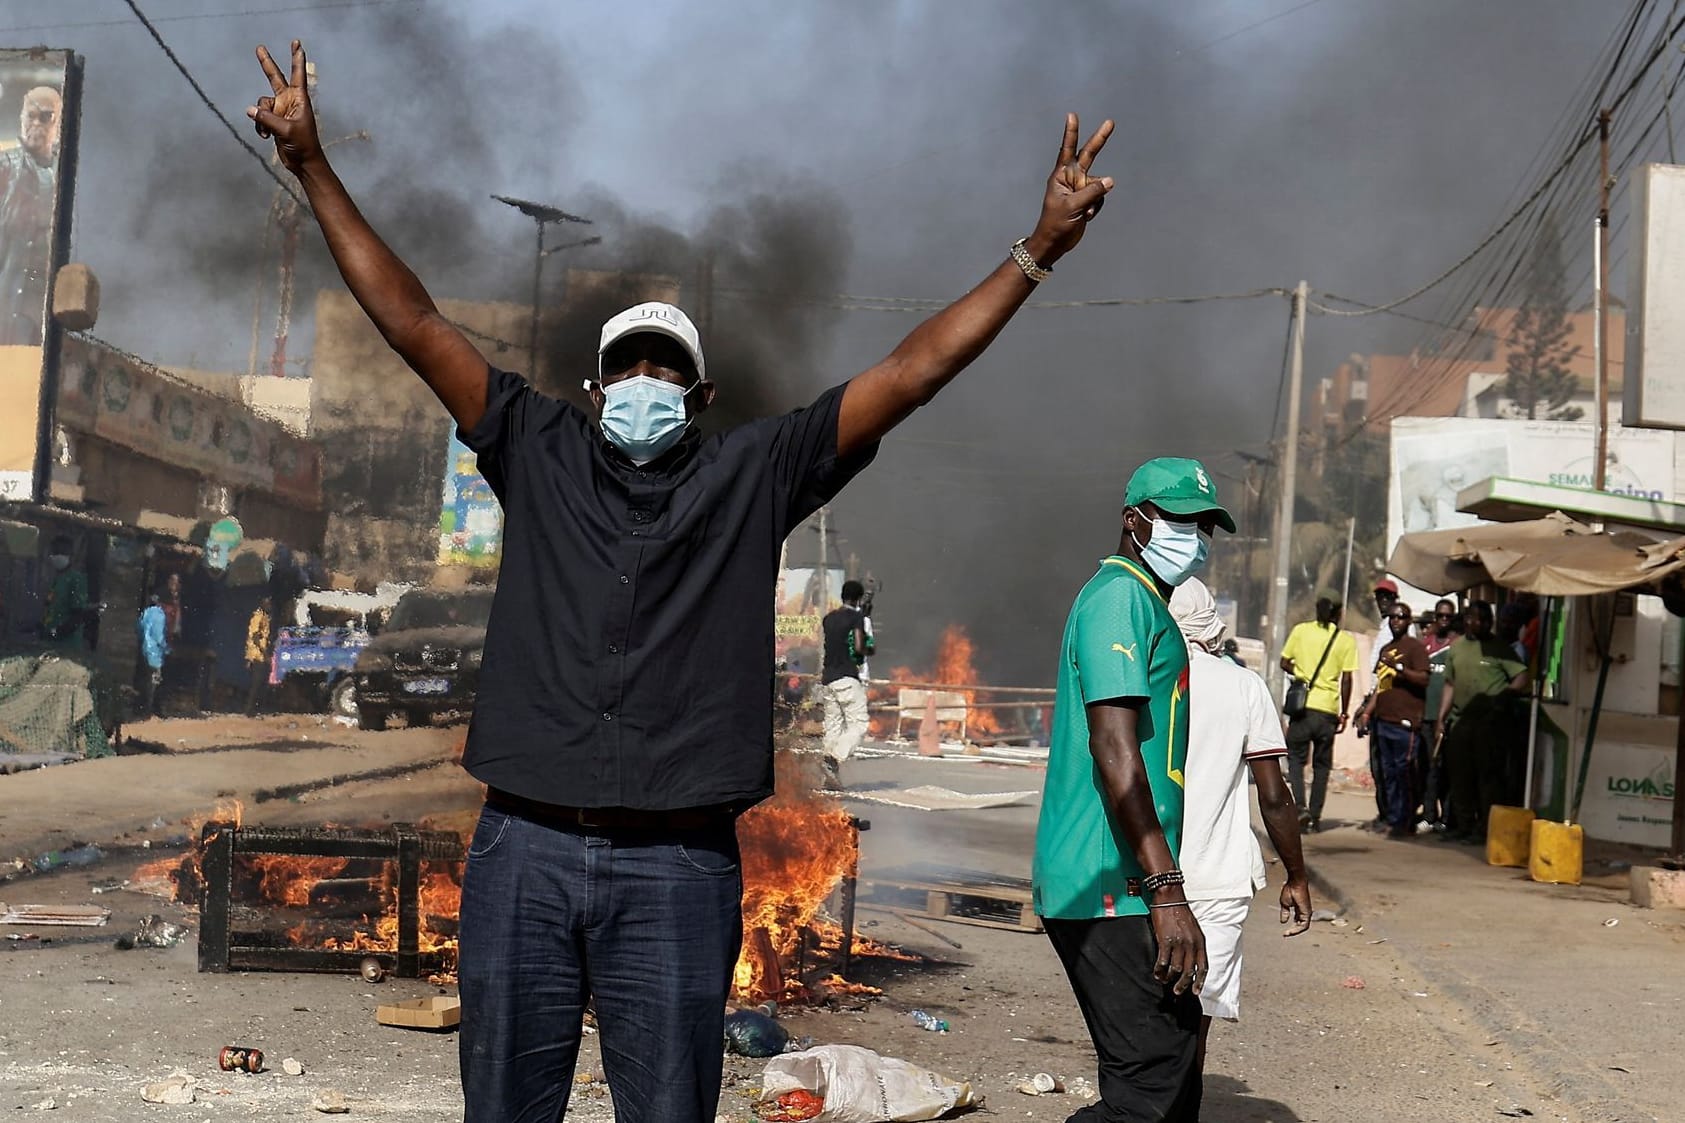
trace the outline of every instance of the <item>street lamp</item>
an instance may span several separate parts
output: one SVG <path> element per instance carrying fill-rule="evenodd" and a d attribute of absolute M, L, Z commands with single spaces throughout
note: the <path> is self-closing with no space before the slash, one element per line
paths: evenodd
<path fill-rule="evenodd" d="M 535 221 L 537 232 L 532 298 L 531 320 L 529 332 L 529 364 L 531 377 L 536 381 L 538 377 L 538 349 L 543 263 L 547 253 L 545 246 L 545 229 L 548 224 L 565 222 L 590 225 L 591 220 L 548 205 L 493 193 L 492 199 L 514 208 Z M 560 249 L 597 243 L 601 238 L 592 238 L 555 248 Z"/>

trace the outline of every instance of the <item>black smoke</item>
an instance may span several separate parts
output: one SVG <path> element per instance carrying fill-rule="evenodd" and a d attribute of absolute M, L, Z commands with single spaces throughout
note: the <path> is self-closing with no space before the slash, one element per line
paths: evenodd
<path fill-rule="evenodd" d="M 568 304 L 567 266 L 670 274 L 694 315 L 704 268 L 713 279 L 707 348 L 721 385 L 718 420 L 789 408 L 884 357 L 918 316 L 838 307 L 837 294 L 954 298 L 978 282 L 1032 226 L 1066 110 L 1119 123 L 1097 166 L 1119 184 L 1083 243 L 1036 295 L 1039 300 L 1233 293 L 1308 279 L 1316 289 L 1381 300 L 1410 289 L 1460 256 L 1496 222 L 1626 5 L 1563 0 L 1496 0 L 1478 5 L 1310 4 L 934 5 L 876 0 L 844 5 L 551 4 L 540 0 L 489 0 L 469 6 L 431 2 L 159 24 L 214 98 L 233 115 L 264 89 L 250 48 L 303 36 L 320 68 L 324 134 L 370 133 L 334 149 L 334 163 L 369 216 L 440 297 L 529 301 L 533 224 L 488 197 L 495 192 L 544 201 L 592 218 L 603 245 L 547 261 L 545 378 L 565 393 L 588 371 L 610 295 Z M 1269 297 L 1239 303 L 1025 310 L 975 366 L 887 440 L 878 463 L 835 504 L 836 551 L 856 554 L 887 586 L 877 605 L 884 665 L 925 663 L 945 622 L 968 623 L 988 678 L 1047 684 L 1070 596 L 1115 542 L 1123 481 L 1144 457 L 1179 452 L 1204 457 L 1228 496 L 1239 493 L 1237 448 L 1262 453 L 1273 430 L 1287 304 Z M 47 34 L 88 56 L 76 251 L 105 281 L 102 335 L 160 361 L 244 369 L 258 277 L 273 291 L 273 258 L 259 254 L 275 184 L 237 147 L 138 28 L 100 26 Z M 1408 348 L 1422 326 L 1382 317 L 1347 324 L 1319 316 L 1310 323 L 1306 379 L 1311 385 L 1349 353 Z M 337 282 L 317 237 L 306 228 L 300 250 L 294 355 L 307 356 L 314 289 Z M 108 19 L 101 0 L 61 0 L 51 19 Z"/>

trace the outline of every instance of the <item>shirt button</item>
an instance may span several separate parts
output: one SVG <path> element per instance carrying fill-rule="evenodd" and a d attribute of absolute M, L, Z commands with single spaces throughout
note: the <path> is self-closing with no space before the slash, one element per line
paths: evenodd
<path fill-rule="evenodd" d="M 602 715 L 602 719 L 606 722 L 609 722 L 613 720 L 613 714 L 605 711 Z"/>
<path fill-rule="evenodd" d="M 619 578 L 619 582 L 622 584 L 629 584 L 629 577 L 623 574 Z"/>

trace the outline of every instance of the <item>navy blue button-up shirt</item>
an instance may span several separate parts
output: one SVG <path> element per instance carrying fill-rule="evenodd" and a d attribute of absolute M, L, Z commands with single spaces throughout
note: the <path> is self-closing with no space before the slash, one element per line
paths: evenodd
<path fill-rule="evenodd" d="M 693 430 L 658 460 L 639 468 L 606 442 L 588 414 L 494 367 L 484 417 L 472 431 L 460 434 L 505 510 L 502 562 L 463 764 L 478 780 L 519 796 L 572 807 L 616 807 L 650 810 L 749 805 L 771 794 L 775 591 L 781 544 L 789 531 L 830 499 L 876 455 L 876 444 L 845 459 L 837 455 L 837 422 L 844 386 L 829 389 L 808 407 L 705 438 Z"/>

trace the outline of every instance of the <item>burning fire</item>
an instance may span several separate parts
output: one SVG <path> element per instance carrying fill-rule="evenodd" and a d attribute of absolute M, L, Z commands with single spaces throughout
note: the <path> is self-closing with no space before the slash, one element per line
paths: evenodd
<path fill-rule="evenodd" d="M 941 686 L 962 686 L 977 683 L 979 676 L 972 662 L 974 645 L 963 625 L 951 624 L 943 631 L 934 666 L 928 674 L 920 674 L 905 666 L 897 666 L 890 671 L 890 684 L 871 693 L 871 701 L 895 705 L 898 684 L 929 683 Z M 963 695 L 967 705 L 966 733 L 970 736 L 997 734 L 1004 732 L 992 708 L 977 703 L 977 690 L 964 689 L 953 692 Z M 874 735 L 885 736 L 894 730 L 895 720 L 893 716 L 882 714 L 871 723 Z M 958 735 L 958 723 L 942 722 L 943 734 Z"/>
<path fill-rule="evenodd" d="M 363 905 L 349 937 L 344 936 L 345 920 L 316 916 L 299 921 L 286 931 L 286 937 L 294 946 L 392 953 L 398 948 L 397 879 L 396 863 L 380 862 L 365 877 L 355 875 L 367 865 L 353 867 L 353 859 L 275 854 L 238 855 L 233 877 L 244 886 L 235 894 L 241 899 L 287 909 L 332 911 L 332 906 L 347 897 L 352 905 Z M 420 890 L 420 952 L 454 951 L 461 893 L 460 874 L 456 867 L 424 862 Z M 161 858 L 140 867 L 130 882 L 135 889 L 198 906 L 204 886 L 201 862 L 203 837 L 186 856 Z M 205 823 L 227 823 L 240 828 L 244 807 L 237 801 L 219 801 L 209 814 L 185 821 L 193 836 L 202 836 Z"/>
<path fill-rule="evenodd" d="M 784 964 L 796 964 L 802 957 L 801 944 L 810 930 L 820 936 L 820 950 L 840 944 L 842 929 L 821 915 L 825 901 L 858 863 L 856 831 L 848 813 L 813 795 L 811 782 L 799 774 L 793 754 L 779 753 L 778 795 L 741 816 L 738 825 L 743 881 L 743 945 L 734 973 L 734 996 L 742 1001 L 786 1000 L 804 988 L 800 978 L 785 979 Z"/>
<path fill-rule="evenodd" d="M 139 891 L 197 905 L 199 890 L 203 883 L 199 863 L 198 842 L 186 857 L 166 857 L 144 864 L 138 868 L 131 880 L 132 886 Z M 189 838 L 198 840 L 206 823 L 225 822 L 237 829 L 242 825 L 244 810 L 243 803 L 236 799 L 223 799 L 216 802 L 210 812 L 182 820 Z"/>

